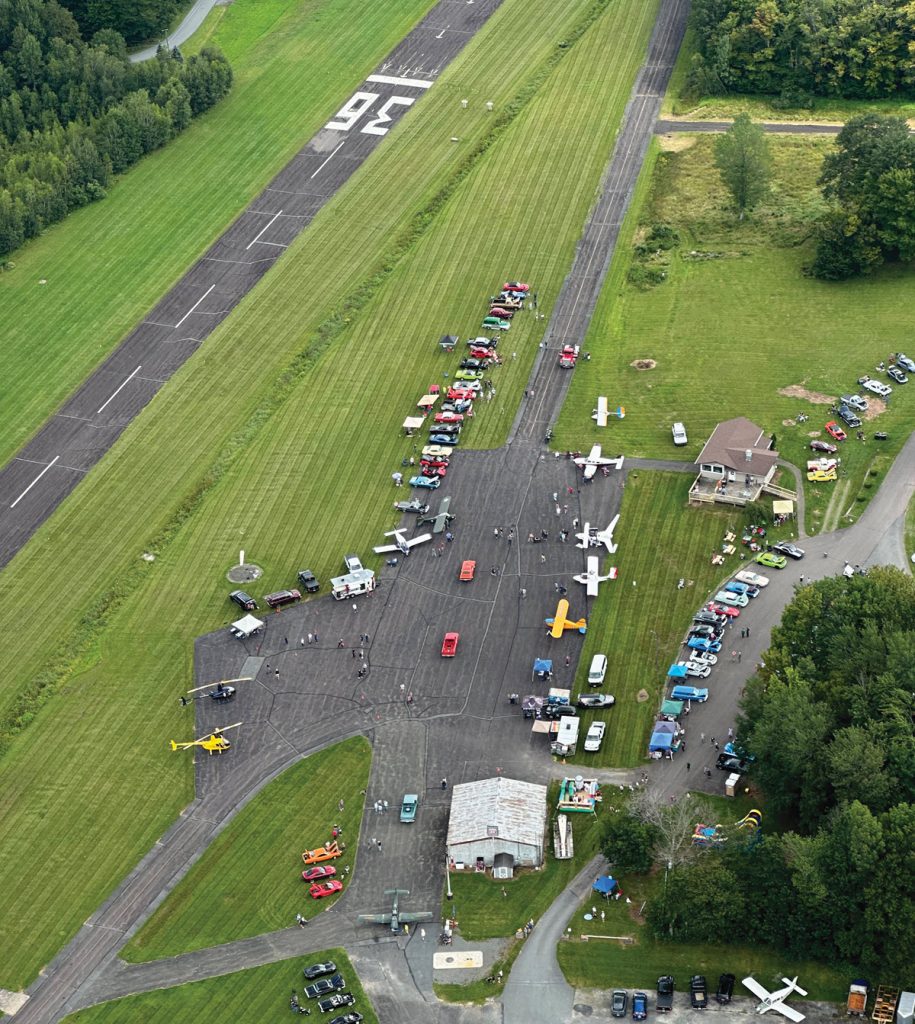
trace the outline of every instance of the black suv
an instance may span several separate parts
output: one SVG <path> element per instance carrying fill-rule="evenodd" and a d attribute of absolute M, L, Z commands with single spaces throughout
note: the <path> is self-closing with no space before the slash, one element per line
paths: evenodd
<path fill-rule="evenodd" d="M 307 593 L 313 593 L 318 592 L 320 585 L 314 574 L 310 569 L 298 571 L 297 579 Z"/>
<path fill-rule="evenodd" d="M 240 590 L 235 590 L 229 594 L 230 599 L 246 611 L 252 611 L 258 608 L 257 601 L 245 592 Z"/>
<path fill-rule="evenodd" d="M 577 716 L 577 709 L 567 704 L 546 704 L 540 710 L 540 719 L 554 720 L 567 716 Z"/>
<path fill-rule="evenodd" d="M 750 762 L 737 756 L 728 754 L 721 752 L 716 761 L 716 768 L 734 773 L 743 774 L 749 770 Z"/>
<path fill-rule="evenodd" d="M 735 979 L 735 975 L 728 973 L 720 976 L 717 990 L 715 998 L 718 1003 L 723 1005 L 730 1002 L 733 994 Z"/>
<path fill-rule="evenodd" d="M 696 1009 L 702 1009 L 706 1008 L 708 1004 L 707 987 L 705 976 L 699 975 L 691 977 L 690 986 L 690 996 L 691 1006 Z"/>

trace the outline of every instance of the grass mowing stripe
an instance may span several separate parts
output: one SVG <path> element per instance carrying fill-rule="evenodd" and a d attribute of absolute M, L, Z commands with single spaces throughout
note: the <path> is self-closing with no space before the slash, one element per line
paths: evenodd
<path fill-rule="evenodd" d="M 463 114 L 458 100 L 465 95 L 506 105 L 590 6 L 528 1 L 519 20 L 519 0 L 507 0 L 415 112 L 411 112 L 298 243 L 131 427 L 113 450 L 3 573 L 13 607 L 27 608 L 32 580 L 51 574 L 68 579 L 49 617 L 23 616 L 16 686 L 45 666 L 47 637 L 72 638 L 74 676 L 0 764 L 0 890 L 15 895 L 0 944 L 4 986 L 19 987 L 66 940 L 188 800 L 192 780 L 185 764 L 165 752 L 165 740 L 182 724 L 173 694 L 189 676 L 192 638 L 230 616 L 223 573 L 237 553 L 240 535 L 265 567 L 264 588 L 287 578 L 304 552 L 325 577 L 344 549 L 364 550 L 387 520 L 391 493 L 385 465 L 402 456 L 401 407 L 441 373 L 443 358 L 434 344 L 440 323 L 476 326 L 478 302 L 507 267 L 522 267 L 543 282 L 543 300 L 557 294 L 600 177 L 657 9 L 634 0 L 612 2 L 449 201 L 416 247 L 252 442 L 248 443 L 151 565 L 139 556 L 209 470 L 212 460 L 263 403 L 277 377 L 301 354 L 305 340 L 339 303 L 376 269 L 381 256 L 493 121 L 480 102 Z M 530 321 L 512 332 L 521 357 L 499 376 L 506 412 L 476 424 L 472 436 L 490 444 L 505 432 L 540 334 Z M 76 624 L 98 594 L 120 587 L 138 564 L 146 585 L 128 588 L 104 626 L 85 638 Z M 518 53 L 509 67 L 501 60 L 508 32 Z M 566 141 L 543 150 L 543 141 L 558 131 Z M 450 143 L 458 117 L 462 143 Z M 9 678 L 1 700 L 16 693 Z M 139 791 L 145 796 L 139 808 L 129 799 Z"/>

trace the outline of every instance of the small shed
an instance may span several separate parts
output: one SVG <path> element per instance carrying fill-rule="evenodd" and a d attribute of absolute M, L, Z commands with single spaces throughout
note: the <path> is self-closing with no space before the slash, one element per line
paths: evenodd
<path fill-rule="evenodd" d="M 459 342 L 459 337 L 454 335 L 446 335 L 441 337 L 438 343 L 441 349 L 447 352 L 452 352 Z"/>
<path fill-rule="evenodd" d="M 447 835 L 447 854 L 452 862 L 464 864 L 479 870 L 493 868 L 503 878 L 511 877 L 515 867 L 539 867 L 543 862 L 546 831 L 547 803 L 547 786 L 500 777 L 475 782 L 456 785 L 453 792 Z"/>

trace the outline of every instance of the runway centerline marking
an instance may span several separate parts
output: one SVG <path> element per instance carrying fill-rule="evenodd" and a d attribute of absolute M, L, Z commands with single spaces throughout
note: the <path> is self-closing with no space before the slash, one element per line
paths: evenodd
<path fill-rule="evenodd" d="M 257 243 L 260 238 L 268 229 L 282 214 L 282 209 L 275 214 L 271 218 L 267 223 L 248 245 L 246 247 L 246 251 L 250 249 L 253 245 Z"/>
<path fill-rule="evenodd" d="M 100 414 L 129 382 L 137 375 L 142 367 L 139 364 L 134 371 L 125 379 L 96 412 L 96 414 Z"/>
<path fill-rule="evenodd" d="M 345 144 L 346 139 L 340 143 L 324 161 L 320 165 L 314 173 L 310 175 L 310 179 L 313 179 L 330 161 Z"/>
<path fill-rule="evenodd" d="M 383 75 L 371 75 L 365 80 L 369 82 L 394 85 L 400 85 L 424 89 L 430 88 L 435 82 L 422 79 Z"/>
<path fill-rule="evenodd" d="M 197 308 L 204 300 L 215 288 L 215 284 L 210 286 L 210 287 L 182 318 L 174 325 L 174 329 L 180 328 L 180 327 L 184 322 Z"/>
<path fill-rule="evenodd" d="M 10 508 L 15 508 L 16 506 L 40 480 L 59 460 L 61 456 L 57 455 L 50 463 L 49 462 L 36 477 L 15 500 L 11 503 Z"/>

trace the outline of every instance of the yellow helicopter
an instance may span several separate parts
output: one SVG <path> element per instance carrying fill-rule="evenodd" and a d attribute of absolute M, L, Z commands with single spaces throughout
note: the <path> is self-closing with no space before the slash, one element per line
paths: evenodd
<path fill-rule="evenodd" d="M 244 723 L 240 722 L 226 727 L 217 728 L 207 736 L 190 741 L 182 742 L 170 741 L 172 750 L 186 750 L 196 746 L 200 746 L 211 754 L 218 754 L 230 749 L 231 743 L 223 734 L 229 730 L 236 728 Z"/>

